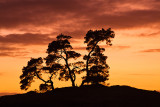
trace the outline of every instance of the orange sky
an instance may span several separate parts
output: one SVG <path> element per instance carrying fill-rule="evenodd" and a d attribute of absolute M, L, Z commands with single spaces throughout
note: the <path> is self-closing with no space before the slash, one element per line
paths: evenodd
<path fill-rule="evenodd" d="M 86 53 L 85 49 L 84 51 L 85 44 L 83 43 L 84 37 L 88 30 L 93 29 L 93 30 L 102 28 L 107 29 L 110 27 L 116 34 L 113 40 L 113 47 L 106 47 L 106 51 L 105 53 L 108 57 L 107 61 L 110 67 L 110 79 L 108 82 L 112 85 L 127 85 L 132 86 L 138 88 L 152 90 L 160 90 L 160 43 L 160 26 L 159 28 L 160 20 L 160 0 L 88 0 L 1 0 L 0 3 L 0 93 L 18 93 L 25 92 L 20 90 L 20 81 L 19 76 L 21 75 L 23 66 L 26 66 L 28 60 L 32 57 L 45 57 L 48 43 L 52 42 L 57 35 L 61 33 L 69 35 L 73 37 L 71 41 L 72 46 L 75 47 L 76 51 L 82 54 Z M 70 81 L 68 82 L 60 82 L 54 79 L 55 83 L 55 87 L 69 86 L 71 85 Z M 34 83 L 30 89 L 35 89 L 38 85 L 39 81 Z M 80 84 L 81 80 L 81 74 L 75 83 Z"/>

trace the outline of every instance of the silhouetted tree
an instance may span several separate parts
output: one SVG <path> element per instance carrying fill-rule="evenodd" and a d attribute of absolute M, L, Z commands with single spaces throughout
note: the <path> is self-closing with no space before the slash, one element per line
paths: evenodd
<path fill-rule="evenodd" d="M 85 37 L 85 41 L 83 42 L 87 44 L 87 46 L 88 54 L 83 57 L 84 60 L 86 60 L 86 64 L 85 65 L 83 61 L 74 61 L 70 62 L 70 59 L 75 59 L 80 58 L 81 54 L 74 51 L 69 41 L 72 37 L 70 36 L 65 35 L 61 34 L 56 37 L 56 40 L 52 41 L 48 46 L 47 52 L 48 54 L 46 58 L 31 58 L 30 62 L 29 60 L 27 66 L 23 67 L 22 71 L 22 75 L 20 76 L 21 82 L 20 80 L 21 88 L 22 90 L 26 90 L 30 87 L 32 82 L 36 79 L 40 79 L 43 83 L 39 86 L 40 91 L 44 92 L 50 90 L 54 90 L 53 77 L 54 79 L 57 75 L 59 76 L 59 80 L 64 80 L 66 81 L 71 80 L 72 85 L 73 87 L 75 86 L 76 74 L 79 74 L 85 71 L 86 71 L 86 76 L 83 77 L 82 85 L 87 82 L 87 83 L 96 84 L 103 83 L 107 80 L 109 75 L 109 70 L 108 72 L 109 67 L 106 63 L 107 56 L 106 56 L 102 53 L 106 50 L 98 45 L 101 42 L 106 41 L 106 45 L 111 45 L 111 38 L 114 38 L 114 33 L 110 28 L 106 30 L 103 30 L 105 29 L 92 31 L 92 30 L 88 31 Z M 48 78 L 46 79 L 42 78 L 42 74 L 47 74 Z"/>
<path fill-rule="evenodd" d="M 109 67 L 106 63 L 107 56 L 106 56 L 102 53 L 106 50 L 104 48 L 100 48 L 98 44 L 99 43 L 105 41 L 107 45 L 111 45 L 111 38 L 114 38 L 115 35 L 113 31 L 112 31 L 110 27 L 109 29 L 105 30 L 104 29 L 100 30 L 91 31 L 93 30 L 88 31 L 85 37 L 84 36 L 85 40 L 84 43 L 88 44 L 86 49 L 88 52 L 88 54 L 84 56 L 84 58 L 82 59 L 86 60 L 86 75 L 87 76 L 83 77 L 82 86 L 85 82 L 89 83 L 89 82 L 93 84 L 97 84 L 101 82 L 103 82 L 109 79 L 106 77 L 110 76 L 108 74 L 109 70 L 108 72 Z"/>
<path fill-rule="evenodd" d="M 69 39 L 72 37 L 61 34 L 57 36 L 57 40 L 53 41 L 48 45 L 48 49 L 47 50 L 48 56 L 45 58 L 44 59 L 40 58 L 32 58 L 30 59 L 32 60 L 28 61 L 28 65 L 22 69 L 22 74 L 20 77 L 21 81 L 20 82 L 22 91 L 23 90 L 27 90 L 30 86 L 34 79 L 38 79 L 42 81 L 43 83 L 44 84 L 40 84 L 39 89 L 44 92 L 49 90 L 53 90 L 54 88 L 52 78 L 58 75 L 59 75 L 59 80 L 63 80 L 67 81 L 70 79 L 72 83 L 72 86 L 75 86 L 76 74 L 76 73 L 79 74 L 84 71 L 81 68 L 83 67 L 84 63 L 81 61 L 69 63 L 69 59 L 76 59 L 82 55 L 72 50 L 73 49 L 71 45 L 70 44 Z M 46 80 L 42 78 L 42 74 L 45 73 L 49 75 L 49 78 Z M 63 64 L 61 63 L 66 62 Z M 44 63 L 45 60 L 45 65 Z"/>
<path fill-rule="evenodd" d="M 71 36 L 68 36 L 61 34 L 57 36 L 57 40 L 54 41 L 49 44 L 48 47 L 47 51 L 48 55 L 47 60 L 48 62 L 52 62 L 54 60 L 59 62 L 59 61 L 63 60 L 65 62 L 64 67 L 60 72 L 60 76 L 59 79 L 62 80 L 66 80 L 66 82 L 69 78 L 70 79 L 72 83 L 72 86 L 76 86 L 75 85 L 76 76 L 75 73 L 81 73 L 82 71 L 82 70 L 78 68 L 81 67 L 83 63 L 84 62 L 69 63 L 69 59 L 76 59 L 81 56 L 81 54 L 71 50 L 73 49 L 72 46 L 70 44 L 69 39 L 71 39 Z M 50 57 L 54 57 L 55 58 L 50 58 Z"/>
<path fill-rule="evenodd" d="M 32 60 L 28 61 L 28 65 L 25 67 L 23 67 L 22 71 L 22 75 L 20 77 L 21 81 L 20 82 L 21 86 L 20 86 L 22 90 L 27 90 L 31 85 L 31 83 L 35 80 L 33 79 L 38 79 L 42 81 L 43 83 L 44 84 L 40 84 L 39 89 L 40 87 L 40 91 L 46 92 L 44 91 L 54 90 L 53 80 L 52 82 L 53 75 L 57 74 L 59 70 L 60 70 L 64 67 L 59 64 L 56 64 L 56 63 L 51 66 L 43 66 L 43 64 L 44 60 L 40 57 L 41 58 L 32 58 L 30 59 Z M 49 78 L 46 80 L 42 78 L 42 74 L 44 73 L 49 74 Z"/>

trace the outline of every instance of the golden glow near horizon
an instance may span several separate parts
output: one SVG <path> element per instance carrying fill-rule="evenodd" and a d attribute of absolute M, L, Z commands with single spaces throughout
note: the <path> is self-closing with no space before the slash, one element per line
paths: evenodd
<path fill-rule="evenodd" d="M 149 1 L 151 0 L 130 1 L 124 0 L 118 1 L 116 0 L 111 3 L 104 0 L 95 0 L 91 2 L 80 0 L 75 3 L 74 0 L 68 0 L 67 2 L 64 0 L 60 1 L 56 0 L 50 1 L 46 1 L 46 5 L 42 1 L 35 0 L 26 4 L 20 0 L 16 1 L 20 3 L 15 6 L 15 4 L 8 0 L 8 2 L 0 2 L 0 3 L 4 3 L 6 7 L 0 7 L 0 20 L 0 43 L 0 93 L 17 93 L 26 92 L 20 90 L 20 81 L 19 76 L 21 75 L 23 66 L 26 66 L 31 57 L 44 57 L 48 54 L 45 53 L 49 43 L 53 41 L 56 36 L 61 33 L 72 36 L 71 43 L 75 50 L 83 55 L 87 52 L 84 48 L 87 45 L 83 43 L 84 37 L 88 30 L 92 29 L 94 30 L 103 28 L 108 29 L 110 26 L 115 33 L 115 37 L 112 42 L 113 46 L 107 46 L 105 53 L 108 57 L 107 62 L 110 67 L 110 73 L 109 81 L 106 82 L 112 85 L 127 85 L 132 86 L 138 88 L 150 90 L 160 90 L 160 43 L 160 26 L 159 28 L 160 20 L 160 2 L 155 0 Z M 55 87 L 60 87 L 71 86 L 71 81 L 64 82 L 53 79 Z M 38 87 L 40 81 L 36 81 L 32 85 L 29 90 L 33 90 Z M 79 75 L 76 82 L 78 86 L 81 82 L 81 75 Z M 36 6 L 29 4 L 35 2 Z M 7 13 L 13 13 L 14 17 L 9 14 Z M 28 8 L 25 11 L 22 7 Z M 57 5 L 52 7 L 50 4 Z M 100 45 L 105 46 L 105 44 L 103 43 Z M 101 6 L 97 8 L 97 4 Z M 108 3 L 109 3 L 110 7 L 108 7 Z M 62 1 L 66 4 L 61 3 Z"/>

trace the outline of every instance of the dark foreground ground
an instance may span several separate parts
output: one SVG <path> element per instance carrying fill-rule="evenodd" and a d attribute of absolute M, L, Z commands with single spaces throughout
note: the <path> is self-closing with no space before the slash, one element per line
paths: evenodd
<path fill-rule="evenodd" d="M 7 96 L 0 97 L 0 107 L 49 107 L 160 107 L 160 93 L 159 93 L 155 91 L 150 91 L 138 89 L 127 86 L 113 86 L 109 87 L 101 86 L 85 86 L 83 87 L 78 87 L 72 88 L 74 87 L 63 88 L 57 89 L 56 88 L 54 92 L 41 93 L 29 92 L 25 94 L 22 94 Z"/>

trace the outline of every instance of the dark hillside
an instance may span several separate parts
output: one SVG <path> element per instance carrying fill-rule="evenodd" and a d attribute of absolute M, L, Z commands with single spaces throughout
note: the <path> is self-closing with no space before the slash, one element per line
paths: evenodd
<path fill-rule="evenodd" d="M 41 93 L 29 92 L 25 94 L 21 94 L 8 96 L 4 96 L 0 98 L 0 107 L 13 107 L 11 106 L 18 107 L 30 107 L 34 106 L 39 107 L 37 106 L 52 107 L 101 107 L 160 107 L 160 93 L 159 93 L 155 91 L 150 91 L 138 89 L 127 86 L 113 86 L 109 87 L 101 86 L 85 86 L 81 87 L 70 87 L 55 89 L 55 91 L 53 92 Z"/>

